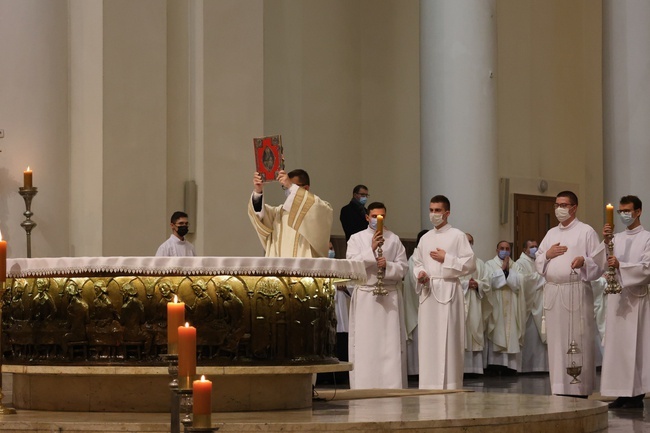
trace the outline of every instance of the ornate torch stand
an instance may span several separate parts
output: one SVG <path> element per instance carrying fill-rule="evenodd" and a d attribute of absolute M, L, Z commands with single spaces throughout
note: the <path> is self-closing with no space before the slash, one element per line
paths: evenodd
<path fill-rule="evenodd" d="M 620 294 L 622 290 L 620 283 L 616 280 L 616 270 L 613 266 L 609 266 L 606 272 L 606 278 L 607 284 L 603 292 L 605 295 L 614 294 Z M 612 256 L 613 254 L 614 243 L 613 242 L 613 237 L 611 237 L 606 241 L 608 256 Z"/>
<path fill-rule="evenodd" d="M 20 224 L 25 229 L 26 233 L 27 241 L 27 258 L 31 258 L 31 233 L 32 229 L 36 227 L 37 224 L 30 218 L 34 215 L 31 211 L 31 204 L 32 200 L 37 193 L 37 187 L 32 187 L 28 188 L 20 187 L 19 190 L 19 194 L 23 197 L 26 206 L 26 210 L 23 214 L 27 219 Z"/>
<path fill-rule="evenodd" d="M 582 285 L 579 276 L 574 268 L 570 275 L 570 281 L 569 290 L 570 294 L 569 313 L 568 351 L 567 352 L 568 359 L 567 374 L 574 379 L 569 384 L 577 384 L 582 382 L 578 378 L 582 370 L 582 352 L 576 340 L 582 338 L 582 326 L 576 332 L 576 318 L 579 324 L 582 320 L 581 311 L 581 304 L 580 300 Z M 577 298 L 578 307 L 574 309 L 574 298 Z M 563 302 L 562 292 L 559 294 Z"/>
<path fill-rule="evenodd" d="M 4 296 L 6 288 L 6 282 L 2 282 L 0 290 L 0 415 L 16 414 L 16 410 L 12 408 L 8 408 L 3 405 L 2 401 L 4 397 L 2 390 L 2 363 L 4 355 L 4 349 L 2 346 L 2 307 L 4 303 Z"/>
<path fill-rule="evenodd" d="M 373 294 L 377 296 L 385 296 L 389 293 L 384 287 L 383 281 L 385 273 L 385 268 L 379 268 L 377 274 L 377 281 L 375 289 L 373 290 Z M 383 242 L 378 245 L 377 251 L 377 257 L 379 258 L 383 257 L 383 252 L 382 248 Z"/>

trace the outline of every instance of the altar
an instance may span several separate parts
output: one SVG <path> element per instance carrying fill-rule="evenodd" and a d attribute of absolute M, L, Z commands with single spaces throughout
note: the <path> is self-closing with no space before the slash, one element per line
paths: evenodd
<path fill-rule="evenodd" d="M 7 290 L 2 295 L 2 329 L 3 371 L 14 373 L 14 406 L 22 409 L 116 411 L 169 411 L 166 368 L 161 356 L 166 353 L 166 306 L 176 295 L 185 304 L 187 321 L 197 328 L 197 356 L 199 374 L 205 374 L 215 381 L 213 404 L 217 411 L 290 409 L 311 407 L 311 375 L 318 372 L 350 370 L 351 366 L 336 359 L 334 353 L 336 319 L 333 306 L 334 284 L 340 280 L 366 280 L 365 268 L 361 262 L 328 259 L 236 257 L 90 257 L 86 258 L 45 258 L 8 260 Z M 144 388 L 152 395 L 146 402 L 125 398 L 127 389 L 138 390 Z M 66 386 L 84 393 L 66 393 Z"/>

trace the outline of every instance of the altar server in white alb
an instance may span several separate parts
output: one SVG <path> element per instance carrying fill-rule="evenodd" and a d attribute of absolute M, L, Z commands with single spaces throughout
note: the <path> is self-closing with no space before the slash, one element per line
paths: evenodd
<path fill-rule="evenodd" d="M 350 389 L 370 389 L 375 388 L 394 389 L 407 388 L 406 353 L 406 333 L 403 315 L 402 294 L 398 287 L 408 268 L 404 245 L 397 235 L 385 228 L 377 227 L 378 216 L 382 221 L 386 216 L 386 208 L 382 203 L 374 202 L 369 205 L 367 218 L 369 225 L 367 229 L 352 235 L 348 242 L 346 256 L 348 260 L 362 261 L 365 265 L 367 274 L 367 284 L 355 286 L 350 307 L 349 328 L 349 357 L 355 368 L 350 372 Z M 376 289 L 378 269 L 384 269 L 383 287 L 388 291 L 388 295 L 377 295 L 372 292 Z M 380 245 L 382 250 L 381 258 L 378 253 Z"/>
<path fill-rule="evenodd" d="M 278 174 L 277 180 L 285 191 L 286 200 L 283 204 L 275 207 L 265 204 L 263 192 L 264 184 L 259 173 L 255 171 L 253 180 L 254 190 L 248 205 L 248 215 L 255 229 L 264 248 L 266 257 L 328 257 L 330 232 L 332 223 L 333 211 L 329 204 L 310 192 L 310 181 L 308 173 L 300 168 L 287 173 L 282 169 Z"/>
<path fill-rule="evenodd" d="M 614 248 L 613 255 L 606 257 L 606 241 L 612 237 L 613 227 L 607 223 L 603 230 L 605 240 L 599 247 L 596 257 L 616 270 L 616 278 L 622 289 L 621 294 L 607 294 L 606 323 L 600 393 L 605 396 L 614 396 L 618 397 L 614 402 L 610 403 L 609 408 L 643 409 L 643 399 L 646 393 L 650 391 L 650 297 L 648 293 L 648 285 L 650 281 L 650 233 L 644 229 L 640 222 L 642 211 L 642 202 L 638 197 L 630 195 L 621 198 L 618 211 L 625 230 L 613 235 Z"/>
<path fill-rule="evenodd" d="M 424 389 L 460 389 L 463 385 L 465 338 L 465 317 L 463 292 L 459 277 L 473 273 L 476 267 L 474 254 L 465 234 L 448 223 L 450 212 L 450 202 L 445 196 L 437 195 L 432 198 L 429 206 L 430 218 L 434 228 L 424 235 L 414 253 L 414 274 L 418 282 L 416 289 L 419 293 L 420 305 L 418 316 L 419 348 L 419 388 Z"/>
<path fill-rule="evenodd" d="M 171 215 L 170 223 L 172 234 L 164 243 L 160 245 L 156 253 L 156 256 L 195 256 L 195 251 L 193 245 L 188 241 L 185 238 L 189 230 L 188 216 L 185 212 L 177 211 Z"/>
<path fill-rule="evenodd" d="M 478 258 L 475 258 L 476 270 L 471 274 L 460 277 L 460 281 L 462 286 L 464 296 L 465 308 L 465 325 L 466 329 L 465 336 L 465 352 L 464 373 L 483 374 L 486 363 L 484 359 L 485 337 L 485 325 L 487 317 L 491 311 L 491 306 L 483 301 L 491 289 L 489 276 L 486 270 L 485 263 Z M 473 249 L 474 239 L 470 233 L 466 233 L 468 241 Z"/>
<path fill-rule="evenodd" d="M 523 344 L 525 308 L 525 303 L 521 289 L 521 277 L 516 266 L 510 258 L 511 250 L 510 242 L 500 241 L 497 245 L 495 257 L 486 262 L 485 266 L 490 277 L 491 291 L 487 297 L 487 301 L 492 307 L 492 313 L 488 321 L 488 364 L 503 366 L 516 371 L 521 370 L 521 348 Z"/>
<path fill-rule="evenodd" d="M 594 340 L 596 331 L 595 326 L 593 293 L 589 283 L 602 275 L 602 267 L 595 262 L 593 256 L 599 244 L 599 237 L 593 228 L 579 221 L 576 217 L 578 197 L 572 191 L 563 191 L 556 196 L 555 213 L 560 225 L 549 230 L 540 245 L 536 255 L 536 270 L 546 278 L 544 290 L 544 305 L 551 388 L 552 394 L 585 397 L 593 392 L 595 379 Z M 581 352 L 582 371 L 579 384 L 570 384 L 572 377 L 567 374 L 569 329 L 572 315 L 576 315 L 573 319 L 576 342 Z M 578 272 L 578 293 L 572 294 L 571 274 L 572 268 Z"/>
<path fill-rule="evenodd" d="M 526 240 L 523 245 L 523 250 L 516 264 L 519 273 L 521 277 L 521 286 L 526 306 L 524 321 L 525 325 L 524 343 L 522 350 L 521 372 L 548 372 L 548 353 L 546 343 L 546 335 L 542 326 L 543 308 L 543 289 L 545 282 L 544 277 L 535 270 L 535 255 L 538 249 L 538 242 L 534 240 Z"/>

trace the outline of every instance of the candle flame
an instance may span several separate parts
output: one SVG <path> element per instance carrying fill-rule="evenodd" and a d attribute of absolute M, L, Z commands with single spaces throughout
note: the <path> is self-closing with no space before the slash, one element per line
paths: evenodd
<path fill-rule="evenodd" d="M 174 301 L 172 302 L 177 303 L 178 303 L 178 296 L 176 295 L 174 295 Z"/>
<path fill-rule="evenodd" d="M 28 172 L 32 171 L 31 170 L 29 165 L 26 170 Z"/>
<path fill-rule="evenodd" d="M 0 232 L 0 241 L 4 240 L 3 239 L 1 231 Z"/>
<path fill-rule="evenodd" d="M 202 375 L 201 377 L 201 381 L 205 381 L 206 379 L 205 380 L 205 375 Z"/>
<path fill-rule="evenodd" d="M 185 326 L 187 328 L 190 326 L 188 321 L 187 323 L 186 321 Z"/>

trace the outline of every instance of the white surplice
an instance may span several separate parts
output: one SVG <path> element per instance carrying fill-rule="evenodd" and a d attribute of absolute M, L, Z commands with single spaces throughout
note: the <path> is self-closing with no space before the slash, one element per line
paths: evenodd
<path fill-rule="evenodd" d="M 475 258 L 476 269 L 472 274 L 463 276 L 459 278 L 463 291 L 464 296 L 465 318 L 465 338 L 464 373 L 472 373 L 483 374 L 486 363 L 484 358 L 485 336 L 485 325 L 487 317 L 491 313 L 491 308 L 490 304 L 482 302 L 491 289 L 489 276 L 486 269 L 485 264 L 482 260 Z M 469 289 L 469 285 L 470 279 L 474 279 L 478 285 L 478 289 Z"/>
<path fill-rule="evenodd" d="M 264 248 L 266 257 L 328 257 L 329 243 L 333 214 L 332 206 L 305 189 L 293 184 L 289 190 L 289 194 L 283 205 L 273 207 L 264 203 L 264 196 L 254 192 L 248 204 L 248 215 L 255 229 Z M 253 206 L 253 199 L 261 196 L 262 207 L 260 212 L 256 212 Z"/>
<path fill-rule="evenodd" d="M 416 291 L 416 280 L 413 275 L 413 255 L 408 260 L 408 269 L 403 281 L 404 313 L 407 341 L 407 371 L 408 375 L 419 375 L 418 348 L 418 332 L 417 328 L 419 301 Z"/>
<path fill-rule="evenodd" d="M 503 260 L 497 256 L 486 262 L 485 267 L 490 279 L 491 290 L 487 297 L 487 301 L 492 307 L 492 312 L 487 323 L 488 351 L 488 364 L 504 366 L 517 371 L 521 371 L 521 350 L 525 328 L 525 303 L 521 286 L 521 277 L 513 261 L 509 259 L 508 274 L 507 278 L 502 268 Z"/>
<path fill-rule="evenodd" d="M 347 245 L 346 259 L 365 262 L 367 276 L 366 285 L 357 285 L 354 290 L 350 307 L 349 328 L 349 358 L 354 366 L 350 374 L 350 389 L 371 389 L 375 388 L 390 389 L 407 388 L 406 355 L 406 333 L 403 315 L 402 296 L 399 286 L 408 268 L 405 249 L 398 236 L 385 228 L 383 233 L 384 241 L 382 248 L 383 256 L 386 260 L 386 267 L 383 281 L 384 287 L 388 292 L 386 296 L 372 294 L 377 282 L 377 258 L 371 247 L 374 230 L 368 228 L 351 236 Z"/>
<path fill-rule="evenodd" d="M 165 242 L 160 245 L 155 255 L 155 256 L 159 257 L 163 256 L 168 257 L 180 257 L 195 256 L 195 250 L 193 245 L 189 241 L 180 239 L 176 236 L 173 233 Z"/>
<path fill-rule="evenodd" d="M 421 238 L 419 246 L 414 250 L 414 267 L 413 271 L 415 278 L 422 270 L 428 274 L 430 280 L 424 285 L 418 283 L 416 287 L 420 298 L 420 305 L 418 315 L 419 359 L 419 388 L 424 389 L 460 389 L 463 385 L 465 325 L 464 300 L 459 277 L 470 274 L 476 270 L 474 254 L 465 233 L 446 224 L 439 229 L 432 229 Z M 443 263 L 433 260 L 429 254 L 439 248 L 447 252 Z"/>
<path fill-rule="evenodd" d="M 526 306 L 525 329 L 524 340 L 522 350 L 521 372 L 544 372 L 548 371 L 548 352 L 546 342 L 546 334 L 542 334 L 543 298 L 543 288 L 546 280 L 535 270 L 535 261 L 522 251 L 520 258 L 516 261 L 516 265 L 521 278 L 521 282 Z"/>
<path fill-rule="evenodd" d="M 619 267 L 616 273 L 617 280 L 623 288 L 620 294 L 607 294 L 606 323 L 604 345 L 604 354 L 601 378 L 601 394 L 605 396 L 630 397 L 650 392 L 650 297 L 647 292 L 650 281 L 650 233 L 641 226 L 615 234 L 613 239 L 614 245 L 614 256 L 619 260 Z M 601 243 L 597 256 L 605 261 L 605 244 Z"/>
<path fill-rule="evenodd" d="M 596 373 L 595 369 L 594 348 L 595 328 L 593 294 L 589 282 L 601 277 L 603 269 L 593 259 L 594 252 L 599 244 L 599 238 L 593 228 L 576 219 L 567 226 L 559 225 L 549 230 L 540 244 L 536 257 L 536 270 L 546 278 L 544 290 L 544 304 L 551 389 L 553 394 L 588 395 L 593 392 Z M 582 370 L 579 384 L 570 384 L 572 378 L 566 373 L 569 362 L 569 327 L 573 309 L 574 336 L 581 352 L 581 356 L 574 356 L 574 360 L 582 364 Z M 577 292 L 572 294 L 570 280 L 572 260 L 580 255 L 586 259 L 582 268 L 577 269 L 577 278 L 580 282 Z M 546 253 L 552 245 L 557 244 L 568 247 L 567 252 L 550 260 L 546 260 Z"/>

